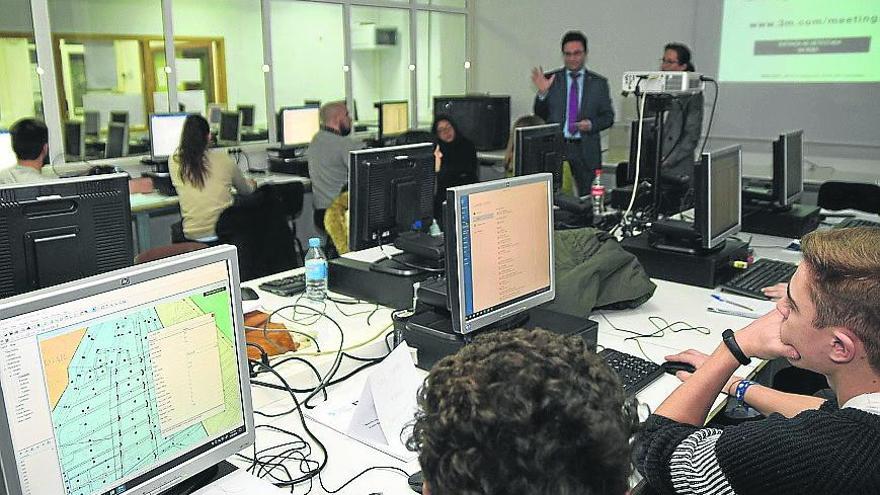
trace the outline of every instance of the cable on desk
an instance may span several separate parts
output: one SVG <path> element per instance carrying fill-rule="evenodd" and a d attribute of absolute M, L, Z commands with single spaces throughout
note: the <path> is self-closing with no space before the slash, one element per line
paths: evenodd
<path fill-rule="evenodd" d="M 373 470 L 386 470 L 398 473 L 408 478 L 411 475 L 401 468 L 390 466 L 374 466 L 365 469 L 344 483 L 338 488 L 334 490 L 330 490 L 323 485 L 322 478 L 318 475 L 319 484 L 324 491 L 328 494 L 334 494 L 339 492 L 363 475 Z"/>
<path fill-rule="evenodd" d="M 646 338 L 660 338 L 664 337 L 667 330 L 673 333 L 677 333 L 685 331 L 695 331 L 703 335 L 710 335 L 711 331 L 708 327 L 702 326 L 695 326 L 683 321 L 676 321 L 672 323 L 668 323 L 665 319 L 659 316 L 648 316 L 648 321 L 655 327 L 655 331 L 648 333 L 643 333 L 623 328 L 618 327 L 611 322 L 604 312 L 599 312 L 599 314 L 614 330 L 632 335 L 624 338 L 624 341 L 633 340 L 637 345 L 640 351 L 648 361 L 654 362 L 644 350 L 639 339 Z M 674 328 L 678 325 L 685 325 L 680 328 Z"/>
<path fill-rule="evenodd" d="M 322 462 L 308 458 L 312 455 L 312 447 L 304 438 L 293 432 L 271 425 L 257 425 L 255 429 L 266 429 L 293 437 L 293 441 L 282 443 L 258 450 L 255 442 L 253 450 L 253 457 L 249 457 L 243 454 L 236 454 L 237 457 L 251 463 L 247 471 L 260 478 L 270 478 L 275 485 L 281 487 L 292 487 L 297 484 L 312 480 L 324 469 L 329 459 L 329 455 L 324 445 L 308 428 L 302 415 L 301 419 L 304 429 L 309 437 L 316 443 L 322 452 Z M 284 462 L 289 460 L 298 460 L 301 476 L 295 478 Z M 283 471 L 284 478 L 277 475 L 275 471 Z M 277 453 L 278 449 L 284 449 Z"/>

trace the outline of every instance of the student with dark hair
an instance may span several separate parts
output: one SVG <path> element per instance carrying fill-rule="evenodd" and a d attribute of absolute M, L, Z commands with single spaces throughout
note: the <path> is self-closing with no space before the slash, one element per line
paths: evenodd
<path fill-rule="evenodd" d="M 662 148 L 662 165 L 665 175 L 693 177 L 693 168 L 695 160 L 695 151 L 700 141 L 702 128 L 704 100 L 702 93 L 691 95 L 681 96 L 672 100 L 670 107 L 666 115 L 664 127 L 664 140 Z M 686 71 L 693 72 L 695 68 L 691 60 L 691 53 L 687 46 L 679 43 L 670 43 L 665 46 L 660 68 L 663 71 Z"/>
<path fill-rule="evenodd" d="M 610 127 L 615 119 L 611 102 L 608 81 L 602 76 L 585 68 L 588 52 L 588 42 L 584 34 L 578 31 L 570 31 L 563 36 L 561 44 L 564 63 L 564 67 L 545 74 L 540 66 L 533 68 L 531 78 L 537 90 L 534 106 L 534 113 L 549 123 L 557 123 L 562 126 L 566 144 L 565 151 L 580 195 L 588 195 L 595 170 L 601 168 L 602 162 L 600 132 Z"/>
<path fill-rule="evenodd" d="M 14 123 L 10 130 L 12 142 L 12 147 L 17 159 L 17 164 L 9 169 L 0 171 L 0 184 L 16 184 L 42 182 L 49 179 L 42 176 L 42 170 L 45 159 L 48 154 L 48 131 L 46 125 L 41 121 L 31 118 L 25 118 Z"/>
<path fill-rule="evenodd" d="M 625 411 L 623 390 L 616 375 L 597 354 L 587 350 L 584 340 L 547 331 L 518 329 L 481 335 L 456 353 L 436 362 L 418 395 L 418 411 L 407 447 L 418 452 L 424 480 L 423 493 L 433 495 L 555 495 L 559 494 L 600 495 L 625 495 L 631 469 L 629 439 L 633 421 Z"/>
<path fill-rule="evenodd" d="M 192 240 L 212 240 L 216 236 L 215 225 L 222 212 L 232 205 L 234 201 L 231 189 L 234 186 L 238 194 L 251 194 L 255 188 L 254 181 L 245 179 L 237 166 L 224 149 L 209 150 L 210 130 L 208 122 L 201 115 L 189 115 L 185 121 L 181 135 L 179 147 L 168 164 L 172 182 L 178 194 L 183 222 L 183 232 L 186 238 Z"/>
<path fill-rule="evenodd" d="M 478 182 L 478 165 L 476 149 L 473 143 L 459 132 L 453 120 L 447 116 L 436 116 L 432 126 L 432 132 L 436 137 L 442 157 L 437 172 L 437 185 L 434 206 L 434 217 L 439 220 L 442 215 L 442 204 L 445 199 L 447 188 Z"/>
<path fill-rule="evenodd" d="M 716 350 L 709 356 L 692 349 L 666 358 L 673 361 L 683 361 L 697 367 L 693 375 L 682 371 L 677 374 L 684 381 L 647 420 L 638 438 L 635 458 L 640 471 L 654 488 L 664 494 L 821 495 L 878 493 L 880 485 L 880 313 L 876 307 L 880 296 L 880 228 L 844 228 L 811 232 L 801 240 L 803 258 L 776 309 L 735 333 L 726 330 Z M 770 359 L 783 358 L 795 367 L 823 374 L 835 395 L 831 400 L 777 391 L 733 375 L 739 365 L 748 363 L 751 358 Z M 726 393 L 764 414 L 767 418 L 723 428 L 703 427 L 709 409 L 719 393 Z"/>

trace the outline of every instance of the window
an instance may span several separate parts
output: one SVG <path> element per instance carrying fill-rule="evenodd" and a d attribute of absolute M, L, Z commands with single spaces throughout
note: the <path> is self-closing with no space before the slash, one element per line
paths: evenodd
<path fill-rule="evenodd" d="M 242 110 L 244 117 L 242 139 L 246 141 L 267 141 L 267 118 L 264 75 L 262 71 L 263 57 L 261 4 L 259 0 L 174 0 L 173 7 L 174 43 L 176 60 L 178 101 L 185 111 L 206 115 L 207 105 L 217 105 L 229 111 Z"/>
<path fill-rule="evenodd" d="M 0 41 L 0 78 L 0 129 L 8 129 L 13 123 L 22 118 L 29 117 L 43 118 L 41 87 L 39 78 L 36 72 L 37 62 L 36 47 L 34 41 L 33 25 L 29 1 L 3 3 L 3 26 Z"/>
<path fill-rule="evenodd" d="M 428 4 L 434 6 L 443 7 L 466 8 L 466 0 L 417 0 L 417 3 L 422 4 Z"/>
<path fill-rule="evenodd" d="M 417 47 L 418 87 L 417 95 L 419 100 L 418 115 L 420 127 L 430 126 L 433 119 L 433 97 L 444 95 L 460 95 L 466 93 L 466 15 L 460 14 L 420 11 L 417 15 L 418 43 Z"/>
<path fill-rule="evenodd" d="M 352 91 L 358 124 L 378 125 L 378 113 L 374 104 L 383 101 L 408 101 L 410 116 L 413 108 L 410 92 L 410 46 L 409 11 L 393 8 L 351 7 L 351 39 L 352 57 L 351 61 Z"/>
<path fill-rule="evenodd" d="M 115 121 L 126 124 L 127 154 L 143 154 L 149 151 L 147 116 L 152 111 L 167 111 L 167 82 L 164 70 L 164 49 L 161 0 L 80 0 L 74 3 L 67 0 L 48 0 L 56 65 L 61 70 L 57 73 L 63 127 L 80 121 L 84 128 L 86 145 L 79 148 L 74 132 L 63 131 L 66 138 L 65 152 L 68 160 L 103 158 L 112 112 Z M 97 134 L 93 133 L 95 116 L 97 115 Z"/>
<path fill-rule="evenodd" d="M 273 82 L 277 109 L 293 106 L 301 106 L 307 103 L 325 103 L 346 98 L 344 64 L 343 5 L 283 0 L 276 0 L 271 3 L 271 24 L 273 55 Z"/>

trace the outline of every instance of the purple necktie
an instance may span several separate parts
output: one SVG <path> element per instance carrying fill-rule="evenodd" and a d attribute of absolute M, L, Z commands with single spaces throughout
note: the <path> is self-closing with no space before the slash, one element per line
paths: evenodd
<path fill-rule="evenodd" d="M 568 121 L 567 123 L 569 134 L 574 136 L 578 131 L 577 125 L 579 106 L 579 90 L 578 79 L 581 73 L 575 72 L 570 73 L 571 81 L 569 90 L 568 107 Z"/>

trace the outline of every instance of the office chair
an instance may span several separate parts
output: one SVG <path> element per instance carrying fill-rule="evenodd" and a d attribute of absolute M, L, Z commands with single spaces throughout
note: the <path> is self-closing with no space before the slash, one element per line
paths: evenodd
<path fill-rule="evenodd" d="M 821 208 L 830 210 L 855 209 L 869 213 L 880 214 L 880 186 L 874 184 L 827 181 L 820 186 L 818 193 L 817 205 Z"/>

